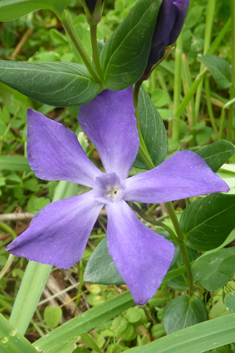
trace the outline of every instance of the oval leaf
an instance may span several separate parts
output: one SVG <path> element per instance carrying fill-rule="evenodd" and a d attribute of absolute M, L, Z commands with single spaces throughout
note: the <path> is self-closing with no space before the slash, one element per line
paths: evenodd
<path fill-rule="evenodd" d="M 15 89 L 29 97 L 43 103 L 59 107 L 77 106 L 86 103 L 94 98 L 98 93 L 100 89 L 99 84 L 93 82 L 90 77 L 85 67 L 79 64 L 62 62 L 38 63 L 18 62 L 0 61 L 0 81 Z"/>
<path fill-rule="evenodd" d="M 45 320 L 47 325 L 51 328 L 55 328 L 59 324 L 62 317 L 62 310 L 59 306 L 55 307 L 51 306 L 47 306 L 44 311 L 44 318 Z"/>
<path fill-rule="evenodd" d="M 142 135 L 146 146 L 150 156 L 155 166 L 156 166 L 163 162 L 165 158 L 167 153 L 168 145 L 167 133 L 163 122 L 160 115 L 155 107 L 146 91 L 142 87 L 139 93 L 138 113 Z"/>
<path fill-rule="evenodd" d="M 193 277 L 202 284 L 206 289 L 210 291 L 214 291 L 226 285 L 228 281 L 232 278 L 235 273 L 235 265 L 234 267 L 235 259 L 235 247 L 229 248 L 224 249 L 204 255 L 197 259 L 192 267 Z"/>
<path fill-rule="evenodd" d="M 193 299 L 184 294 L 174 299 L 167 304 L 163 312 L 163 324 L 167 334 L 169 334 L 182 329 L 196 324 L 208 320 L 208 315 L 207 310 L 205 304 L 201 300 L 201 299 L 196 296 Z"/>
<path fill-rule="evenodd" d="M 193 249 L 203 251 L 214 249 L 222 244 L 235 226 L 235 219 L 234 215 L 235 209 L 235 195 L 227 195 L 216 193 L 218 194 L 213 194 L 193 202 L 185 209 L 181 217 L 180 224 L 185 237 L 187 246 Z"/>
<path fill-rule="evenodd" d="M 122 90 L 132 85 L 140 79 L 146 67 L 151 47 L 151 41 L 155 26 L 159 9 L 161 4 L 161 0 L 139 0 L 124 20 L 119 25 L 107 41 L 104 46 L 101 52 L 101 64 L 107 88 L 114 90 Z"/>
<path fill-rule="evenodd" d="M 204 159 L 204 160 L 213 171 L 215 172 L 232 156 L 235 152 L 235 146 L 230 142 L 225 140 L 221 140 L 213 143 L 199 150 L 197 153 L 200 157 Z"/>
<path fill-rule="evenodd" d="M 197 58 L 202 63 L 209 69 L 215 80 L 219 89 L 226 89 L 230 87 L 232 85 L 231 80 L 231 70 L 230 66 L 225 60 L 218 56 L 212 55 L 204 55 Z"/>
<path fill-rule="evenodd" d="M 84 280 L 88 282 L 108 285 L 112 284 L 117 285 L 125 283 L 121 277 L 114 263 L 112 258 L 109 254 L 107 246 L 107 236 L 105 236 L 99 244 L 91 256 L 87 264 L 84 275 Z"/>
<path fill-rule="evenodd" d="M 234 314 L 235 312 L 235 292 L 230 292 L 232 293 L 228 293 L 225 297 L 225 303 L 226 307 L 229 312 L 229 314 Z"/>
<path fill-rule="evenodd" d="M 57 13 L 61 13 L 71 2 L 71 0 L 59 0 L 61 1 L 53 0 L 17 0 L 4 0 L 0 1 L 0 21 L 2 22 L 12 20 L 20 17 L 32 12 L 43 9 L 49 9 L 54 12 Z"/>

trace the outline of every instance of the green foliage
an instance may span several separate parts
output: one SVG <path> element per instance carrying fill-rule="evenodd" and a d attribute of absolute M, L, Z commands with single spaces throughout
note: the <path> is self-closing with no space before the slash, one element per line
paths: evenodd
<path fill-rule="evenodd" d="M 44 318 L 45 320 L 47 325 L 51 328 L 55 328 L 59 324 L 62 317 L 62 310 L 59 306 L 55 307 L 51 306 L 47 306 L 44 311 Z"/>
<path fill-rule="evenodd" d="M 83 66 L 73 63 L 57 62 L 53 63 L 17 63 L 5 61 L 0 61 L 0 81 L 8 85 L 26 95 L 34 99 L 43 103 L 60 107 L 81 105 L 93 99 L 98 93 L 100 89 L 99 84 L 93 82 L 90 77 L 87 71 Z"/>
<path fill-rule="evenodd" d="M 101 52 L 101 66 L 103 71 L 106 87 L 112 90 L 122 90 L 130 86 L 140 79 L 146 67 L 149 55 L 151 45 L 151 41 L 161 0 L 139 0 L 124 20 L 119 25 L 115 32 L 111 35 L 105 44 Z"/>
<path fill-rule="evenodd" d="M 183 232 L 186 238 L 186 244 L 191 248 L 197 250 L 202 250 L 204 251 L 213 249 L 221 245 L 234 227 L 235 223 L 234 215 L 235 207 L 235 195 L 212 194 L 195 201 L 186 208 L 182 215 L 180 222 Z"/>

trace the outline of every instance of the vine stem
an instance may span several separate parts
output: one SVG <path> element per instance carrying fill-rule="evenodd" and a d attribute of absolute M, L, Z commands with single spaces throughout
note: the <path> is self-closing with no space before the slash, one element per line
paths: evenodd
<path fill-rule="evenodd" d="M 97 24 L 91 24 L 90 27 L 90 32 L 92 48 L 94 62 L 96 67 L 97 72 L 99 76 L 100 80 L 102 83 L 102 85 L 104 81 L 103 74 L 100 63 L 98 48 L 97 43 Z"/>
<path fill-rule="evenodd" d="M 177 235 L 178 237 L 178 241 L 180 248 L 181 253 L 185 266 L 187 274 L 188 279 L 188 283 L 189 293 L 191 297 L 194 293 L 193 288 L 193 277 L 192 273 L 189 259 L 188 254 L 185 243 L 184 238 L 179 222 L 172 204 L 172 202 L 165 203 L 167 209 L 170 216 Z"/>
<path fill-rule="evenodd" d="M 187 249 L 185 244 L 184 237 L 179 224 L 172 202 L 165 203 L 170 217 L 175 230 L 178 237 L 176 237 L 174 233 L 174 238 L 177 242 L 179 244 L 181 253 L 185 266 L 187 274 L 188 279 L 188 283 L 189 293 L 191 297 L 193 294 L 193 278 L 189 259 Z M 134 102 L 135 112 L 137 120 L 137 127 L 139 132 L 140 144 L 139 153 L 146 165 L 149 169 L 153 169 L 155 167 L 148 152 L 141 133 L 139 120 L 138 115 L 138 98 L 139 92 L 142 82 L 143 81 L 138 81 L 135 85 L 133 92 L 133 96 Z"/>
<path fill-rule="evenodd" d="M 94 81 L 98 83 L 101 83 L 96 71 L 84 48 L 79 37 L 78 36 L 75 30 L 67 10 L 64 10 L 63 14 L 59 17 L 60 20 L 71 39 L 82 59 L 86 67 Z"/>

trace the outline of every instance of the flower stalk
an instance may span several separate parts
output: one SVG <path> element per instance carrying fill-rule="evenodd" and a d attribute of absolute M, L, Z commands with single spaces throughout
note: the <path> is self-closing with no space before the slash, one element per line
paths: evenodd
<path fill-rule="evenodd" d="M 90 27 L 90 32 L 92 49 L 93 57 L 97 72 L 99 76 L 101 82 L 103 85 L 104 81 L 103 74 L 100 63 L 99 55 L 97 41 L 97 24 L 91 24 Z"/>
<path fill-rule="evenodd" d="M 60 19 L 60 20 L 71 39 L 81 57 L 83 61 L 93 80 L 98 83 L 101 83 L 96 71 L 84 48 L 79 37 L 78 36 L 73 26 L 72 22 L 68 13 L 65 9 L 63 13 Z"/>

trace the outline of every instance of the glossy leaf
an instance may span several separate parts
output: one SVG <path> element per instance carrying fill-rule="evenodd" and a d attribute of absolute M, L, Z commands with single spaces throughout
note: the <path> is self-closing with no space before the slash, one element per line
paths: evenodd
<path fill-rule="evenodd" d="M 199 297 L 195 296 L 191 298 L 185 294 L 174 299 L 167 304 L 163 312 L 163 324 L 167 334 L 169 334 L 182 329 L 196 324 L 208 320 L 208 315 L 206 307 Z"/>
<path fill-rule="evenodd" d="M 230 87 L 232 85 L 231 80 L 231 70 L 230 66 L 225 60 L 218 56 L 212 55 L 204 55 L 198 57 L 198 60 L 202 63 L 209 69 L 215 80 L 219 89 L 226 89 Z"/>
<path fill-rule="evenodd" d="M 213 143 L 201 149 L 197 152 L 198 155 L 203 158 L 210 168 L 215 172 L 235 153 L 235 146 L 230 142 L 225 140 L 221 140 Z"/>
<path fill-rule="evenodd" d="M 235 219 L 234 215 L 235 209 L 235 195 L 218 194 L 209 195 L 190 204 L 184 211 L 181 217 L 180 224 L 185 237 L 187 246 L 193 249 L 205 251 L 213 249 L 221 245 L 235 226 Z"/>
<path fill-rule="evenodd" d="M 93 99 L 98 93 L 100 89 L 99 84 L 93 82 L 90 77 L 85 67 L 79 64 L 63 62 L 39 63 L 18 62 L 0 61 L 0 81 L 15 89 L 29 97 L 34 99 L 40 102 L 58 107 L 62 107 L 77 106 L 85 103 Z"/>
<path fill-rule="evenodd" d="M 221 317 L 198 324 L 176 332 L 143 346 L 136 347 L 129 350 L 129 353 L 170 353 L 168 352 L 180 353 L 200 353 L 234 342 L 235 322 L 234 314 Z"/>
<path fill-rule="evenodd" d="M 43 9 L 49 9 L 56 13 L 61 13 L 71 2 L 71 0 L 59 0 L 61 1 L 53 0 L 0 0 L 0 21 L 2 22 L 12 20 L 25 15 L 32 12 Z"/>
<path fill-rule="evenodd" d="M 106 87 L 112 90 L 122 90 L 130 86 L 140 79 L 146 67 L 151 47 L 151 41 L 161 1 L 162 0 L 139 0 L 126 17 L 119 25 L 106 42 L 101 52 L 101 64 L 104 75 Z"/>
<path fill-rule="evenodd" d="M 119 314 L 126 310 L 130 307 L 134 305 L 132 297 L 129 291 L 128 291 L 111 299 L 100 305 L 91 309 L 72 319 L 65 324 L 55 329 L 51 332 L 41 338 L 33 344 L 39 351 L 41 350 L 46 351 L 53 348 L 54 346 L 74 338 L 96 327 L 102 323 L 109 320 Z"/>
<path fill-rule="evenodd" d="M 228 281 L 232 278 L 235 273 L 235 265 L 234 267 L 235 259 L 235 247 L 230 248 L 222 249 L 218 251 L 203 255 L 197 259 L 192 267 L 193 277 L 194 275 L 195 280 L 199 281 L 207 290 L 212 291 L 217 290 L 226 285 Z"/>
<path fill-rule="evenodd" d="M 29 343 L 30 342 L 19 333 L 18 333 L 16 329 L 0 314 L 0 352 L 3 353 L 38 353 L 38 351 Z"/>
<path fill-rule="evenodd" d="M 112 258 L 109 254 L 107 246 L 107 236 L 105 236 L 96 248 L 89 260 L 86 267 L 84 275 L 84 280 L 88 282 L 108 285 L 113 284 L 118 285 L 124 283 L 124 282 L 119 273 L 114 263 Z"/>
<path fill-rule="evenodd" d="M 166 156 L 167 152 L 168 144 L 167 133 L 163 122 L 160 115 L 155 107 L 146 91 L 142 87 L 139 94 L 138 113 L 142 135 L 146 146 L 150 156 L 155 166 L 156 166 L 163 162 Z"/>

